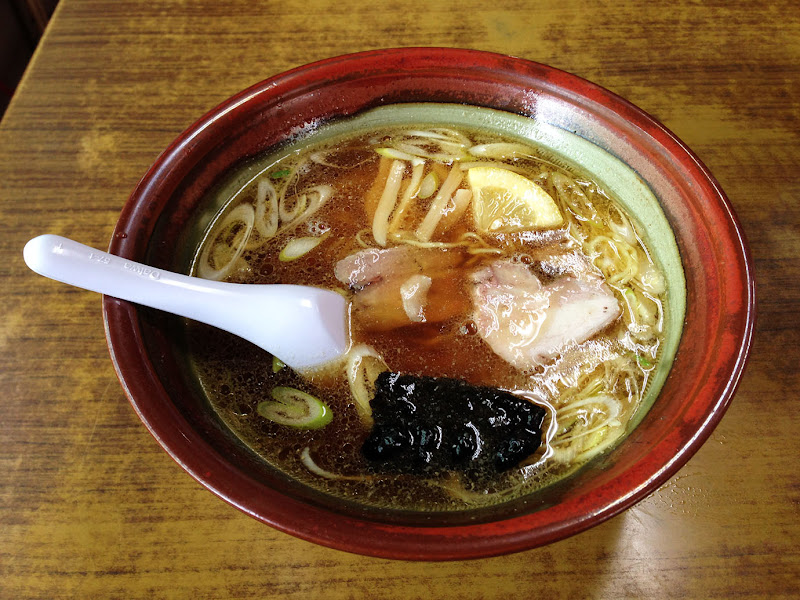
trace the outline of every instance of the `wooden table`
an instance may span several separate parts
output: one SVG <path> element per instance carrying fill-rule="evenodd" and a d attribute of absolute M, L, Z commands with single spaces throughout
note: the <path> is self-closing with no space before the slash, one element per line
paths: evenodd
<path fill-rule="evenodd" d="M 569 1 L 440 3 L 411 2 L 199 0 L 62 0 L 0 129 L 0 237 L 3 315 L 0 332 L 0 598 L 198 598 L 202 597 L 371 598 L 787 598 L 800 596 L 800 411 L 797 403 L 800 311 L 800 13 L 794 1 L 725 3 L 680 2 L 669 8 L 638 0 L 594 4 Z M 411 45 L 461 46 L 513 54 L 564 69 L 611 89 L 656 116 L 697 152 L 725 188 L 749 235 L 758 281 L 760 319 L 748 370 L 729 411 L 709 441 L 673 479 L 637 506 L 585 533 L 543 548 L 487 560 L 430 564 L 371 559 L 316 546 L 270 529 L 223 503 L 185 474 L 141 426 L 116 380 L 105 344 L 99 297 L 34 276 L 22 263 L 21 248 L 34 235 L 52 231 L 104 249 L 125 199 L 159 152 L 197 117 L 238 90 L 286 69 L 348 51 Z"/>

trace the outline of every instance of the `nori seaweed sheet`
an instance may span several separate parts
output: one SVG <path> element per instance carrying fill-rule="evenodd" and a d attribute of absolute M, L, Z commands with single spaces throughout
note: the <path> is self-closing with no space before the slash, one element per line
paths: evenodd
<path fill-rule="evenodd" d="M 443 472 L 457 472 L 489 475 L 507 470 L 535 452 L 540 447 L 545 410 L 521 397 L 500 389 L 474 386 L 458 379 L 427 377 L 385 372 L 376 379 L 376 391 L 371 403 L 374 425 L 362 448 L 363 456 L 379 471 L 433 475 Z"/>

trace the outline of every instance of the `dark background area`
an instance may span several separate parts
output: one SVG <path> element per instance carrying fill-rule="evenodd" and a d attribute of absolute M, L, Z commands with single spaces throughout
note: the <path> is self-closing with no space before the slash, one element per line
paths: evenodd
<path fill-rule="evenodd" d="M 59 0 L 0 0 L 0 117 L 4 113 L 45 28 Z"/>

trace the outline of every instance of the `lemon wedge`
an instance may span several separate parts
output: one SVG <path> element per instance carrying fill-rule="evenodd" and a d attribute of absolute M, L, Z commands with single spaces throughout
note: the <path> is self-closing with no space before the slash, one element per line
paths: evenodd
<path fill-rule="evenodd" d="M 543 189 L 530 180 L 512 171 L 495 167 L 473 167 L 468 170 L 467 176 L 473 195 L 473 212 L 475 223 L 479 230 L 490 233 L 511 232 L 529 229 L 552 228 L 560 226 L 563 222 L 563 218 L 553 198 Z"/>

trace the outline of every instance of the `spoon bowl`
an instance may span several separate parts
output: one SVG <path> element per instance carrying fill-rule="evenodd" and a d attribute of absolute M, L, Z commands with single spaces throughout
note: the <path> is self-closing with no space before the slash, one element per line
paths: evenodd
<path fill-rule="evenodd" d="M 260 285 L 238 284 L 210 281 L 158 269 L 97 250 L 66 238 L 48 234 L 31 239 L 24 248 L 24 261 L 35 272 L 51 279 L 185 317 L 214 326 L 244 338 L 269 352 L 294 369 L 300 370 L 316 368 L 343 355 L 348 348 L 347 305 L 345 298 L 336 292 L 314 287 L 294 285 Z"/>

